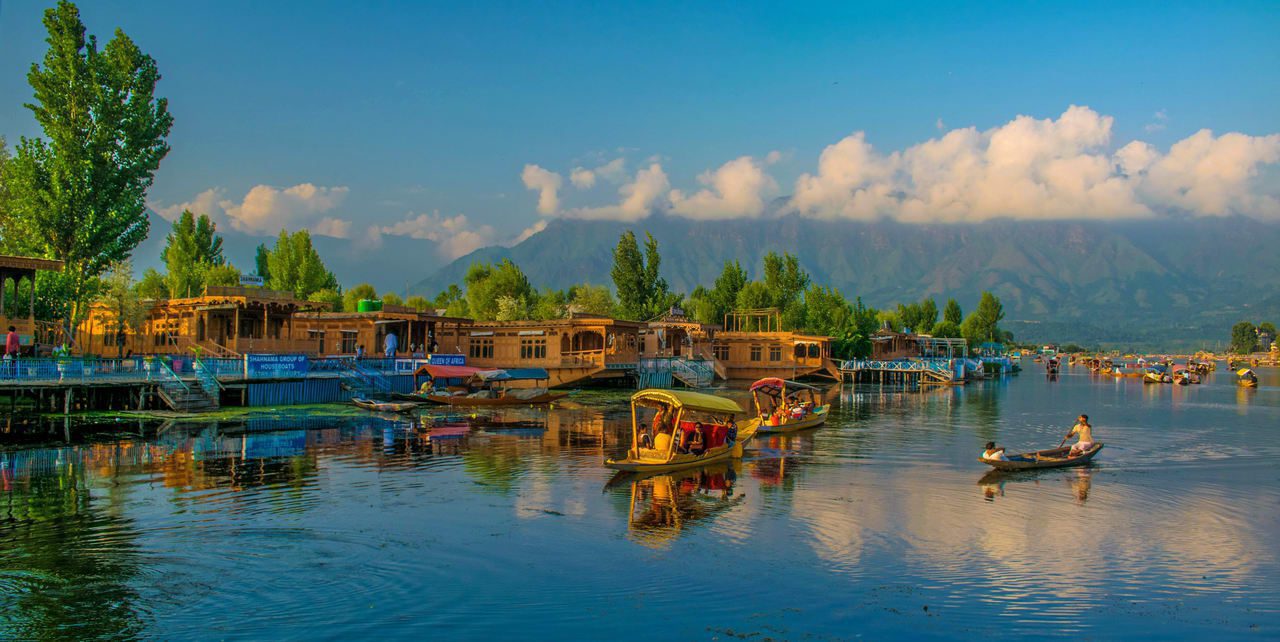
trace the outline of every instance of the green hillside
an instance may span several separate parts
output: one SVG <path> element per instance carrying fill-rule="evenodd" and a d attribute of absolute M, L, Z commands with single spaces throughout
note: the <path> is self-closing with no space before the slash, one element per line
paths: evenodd
<path fill-rule="evenodd" d="M 612 249 L 623 229 L 650 230 L 661 244 L 664 276 L 678 292 L 712 282 L 726 259 L 737 259 L 754 274 L 766 252 L 783 251 L 797 255 L 816 283 L 838 287 L 847 297 L 860 296 L 870 305 L 887 306 L 928 296 L 957 298 L 968 311 L 984 289 L 993 291 L 1004 301 L 1008 327 L 1023 339 L 1162 348 L 1203 347 L 1226 339 L 1230 325 L 1242 318 L 1280 320 L 1280 226 L 1242 218 L 1105 223 L 1000 221 L 974 225 L 912 225 L 885 221 L 868 223 L 820 221 L 792 216 L 778 219 L 701 222 L 655 216 L 637 225 L 556 219 L 547 229 L 512 248 L 486 248 L 455 261 L 410 289 L 428 296 L 461 279 L 471 262 L 511 258 L 540 286 L 564 287 L 585 281 L 608 285 Z"/>

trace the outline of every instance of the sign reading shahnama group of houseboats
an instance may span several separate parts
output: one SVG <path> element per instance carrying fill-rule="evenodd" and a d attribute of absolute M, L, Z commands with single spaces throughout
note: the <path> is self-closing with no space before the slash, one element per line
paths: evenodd
<path fill-rule="evenodd" d="M 449 366 L 466 366 L 466 355 L 462 354 L 432 354 L 429 358 L 430 365 Z"/>
<path fill-rule="evenodd" d="M 309 363 L 306 355 L 296 354 L 245 354 L 245 361 L 246 378 L 288 378 L 305 376 L 309 368 Z"/>

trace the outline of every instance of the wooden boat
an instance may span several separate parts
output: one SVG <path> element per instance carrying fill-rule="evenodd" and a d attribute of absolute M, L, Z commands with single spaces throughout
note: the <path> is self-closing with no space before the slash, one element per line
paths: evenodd
<path fill-rule="evenodd" d="M 542 368 L 502 369 L 485 370 L 461 366 L 423 365 L 415 374 L 415 383 L 418 376 L 425 376 L 428 380 L 422 384 L 415 396 L 432 403 L 455 406 L 482 407 L 513 406 L 547 404 L 570 395 L 568 391 L 551 391 L 546 388 L 520 388 L 507 386 L 512 381 L 549 381 L 549 374 Z"/>
<path fill-rule="evenodd" d="M 1103 448 L 1103 442 L 1095 442 L 1093 447 L 1077 456 L 1069 457 L 1070 447 L 1064 447 L 1011 455 L 1007 455 L 1007 460 L 993 460 L 979 457 L 980 461 L 998 470 L 1007 471 L 1053 468 L 1085 465 Z"/>
<path fill-rule="evenodd" d="M 821 426 L 828 418 L 829 404 L 822 404 L 817 396 L 818 388 L 800 383 L 771 377 L 756 381 L 750 388 L 756 410 L 757 418 L 752 420 L 758 424 L 757 431 L 762 434 L 791 432 Z"/>
<path fill-rule="evenodd" d="M 526 397 L 519 396 L 518 389 L 513 390 L 505 390 L 494 397 L 476 397 L 465 395 L 429 394 L 421 395 L 427 400 L 434 403 L 446 405 L 480 407 L 530 405 L 550 403 L 569 395 L 569 391 L 545 391 Z"/>
<path fill-rule="evenodd" d="M 1258 387 L 1258 380 L 1256 375 L 1250 368 L 1241 368 L 1237 373 L 1237 384 L 1242 387 L 1249 388 L 1254 388 Z"/>
<path fill-rule="evenodd" d="M 351 401 L 354 405 L 367 410 L 382 412 L 389 412 L 402 413 L 411 411 L 421 405 L 420 403 L 404 402 L 382 402 L 357 397 L 353 397 Z"/>
<path fill-rule="evenodd" d="M 603 465 L 613 469 L 632 472 L 664 472 L 742 457 L 743 447 L 755 434 L 757 421 L 735 422 L 735 417 L 744 414 L 736 402 L 720 397 L 696 392 L 647 389 L 632 395 L 632 446 L 622 459 L 607 458 Z"/>

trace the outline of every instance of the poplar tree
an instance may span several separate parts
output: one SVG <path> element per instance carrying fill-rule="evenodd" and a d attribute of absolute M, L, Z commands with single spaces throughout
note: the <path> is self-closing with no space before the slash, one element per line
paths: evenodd
<path fill-rule="evenodd" d="M 267 283 L 271 289 L 290 292 L 300 299 L 306 300 L 311 294 L 324 289 L 338 290 L 338 284 L 335 276 L 326 267 L 312 243 L 311 236 L 307 230 L 300 230 L 291 234 L 286 230 L 282 230 L 273 249 L 268 252 L 267 261 L 270 277 Z"/>
<path fill-rule="evenodd" d="M 112 264 L 125 260 L 149 232 L 144 200 L 155 172 L 170 149 L 165 140 L 174 121 L 167 110 L 167 100 L 154 95 L 160 76 L 155 61 L 119 29 L 101 51 L 94 36 L 87 37 L 76 5 L 64 0 L 44 13 L 48 47 L 42 64 L 33 64 L 27 78 L 34 91 L 34 102 L 25 104 L 41 127 L 45 138 L 22 138 L 5 172 L 11 213 L 6 240 L 17 245 L 16 250 L 64 261 L 64 272 L 50 278 L 68 305 L 69 326 L 74 329 L 102 275 Z"/>
<path fill-rule="evenodd" d="M 222 238 L 216 234 L 216 226 L 206 214 L 196 218 L 190 211 L 184 211 L 173 224 L 173 228 L 166 240 L 166 247 L 162 250 L 161 257 L 167 268 L 168 275 L 166 280 L 171 297 L 182 297 L 199 296 L 206 285 L 214 284 L 221 285 L 226 283 L 210 283 L 210 276 L 224 279 L 225 270 L 218 270 L 216 277 L 213 269 L 226 265 L 222 250 Z"/>
<path fill-rule="evenodd" d="M 943 320 L 953 325 L 958 328 L 963 322 L 963 315 L 962 310 L 957 301 L 953 298 L 949 298 L 944 309 L 943 316 Z"/>
<path fill-rule="evenodd" d="M 622 234 L 614 252 L 614 261 L 611 274 L 618 296 L 618 312 L 621 317 L 633 320 L 643 320 L 659 316 L 669 308 L 679 303 L 681 297 L 670 292 L 668 283 L 660 275 L 661 259 L 656 239 L 646 232 L 645 252 L 642 256 L 634 233 L 629 230 Z"/>

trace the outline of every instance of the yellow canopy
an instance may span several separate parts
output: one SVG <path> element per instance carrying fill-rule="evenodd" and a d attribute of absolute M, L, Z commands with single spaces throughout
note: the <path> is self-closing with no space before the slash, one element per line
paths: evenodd
<path fill-rule="evenodd" d="M 634 394 L 631 400 L 633 404 L 640 401 L 657 402 L 677 408 L 684 408 L 708 412 L 718 412 L 739 414 L 744 412 L 736 402 L 720 397 L 701 393 L 686 391 L 651 389 L 647 389 Z"/>
<path fill-rule="evenodd" d="M 1246 368 L 1237 371 L 1237 375 L 1240 376 L 1245 376 L 1245 375 L 1250 373 L 1252 369 Z"/>

